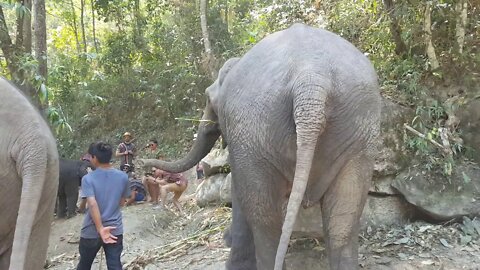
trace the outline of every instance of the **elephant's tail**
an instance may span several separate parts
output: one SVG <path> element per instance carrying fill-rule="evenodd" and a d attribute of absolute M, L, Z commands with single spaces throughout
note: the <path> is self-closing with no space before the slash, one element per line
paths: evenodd
<path fill-rule="evenodd" d="M 287 252 L 289 242 L 298 212 L 301 205 L 308 181 L 313 161 L 318 139 L 323 132 L 326 124 L 326 119 L 325 110 L 327 95 L 325 88 L 317 84 L 315 78 L 307 75 L 302 80 L 298 80 L 294 89 L 294 102 L 293 115 L 296 126 L 297 139 L 296 166 L 292 189 L 288 203 L 287 210 L 276 255 L 275 264 L 275 270 L 282 270 L 284 259 Z"/>
<path fill-rule="evenodd" d="M 29 248 L 30 240 L 36 221 L 41 215 L 51 215 L 53 218 L 53 213 L 38 213 L 41 204 L 47 203 L 41 201 L 42 194 L 44 190 L 48 175 L 48 166 L 47 162 L 50 162 L 52 157 L 49 158 L 48 139 L 40 137 L 33 138 L 24 145 L 20 146 L 21 150 L 14 158 L 16 162 L 17 171 L 22 180 L 22 186 L 21 197 L 16 224 L 9 269 L 12 270 L 26 269 L 27 265 L 27 256 L 32 255 L 28 252 L 32 249 Z M 51 196 L 56 196 L 56 190 L 52 190 Z M 37 250 L 36 254 L 40 253 Z"/>

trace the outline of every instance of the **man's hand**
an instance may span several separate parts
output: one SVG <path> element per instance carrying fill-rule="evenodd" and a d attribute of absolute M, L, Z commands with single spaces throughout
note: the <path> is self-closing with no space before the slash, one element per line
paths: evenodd
<path fill-rule="evenodd" d="M 106 244 L 112 244 L 118 242 L 116 241 L 117 237 L 111 234 L 111 230 L 115 229 L 117 227 L 107 226 L 109 227 L 104 227 L 99 231 L 100 237 L 101 235 L 102 241 Z"/>

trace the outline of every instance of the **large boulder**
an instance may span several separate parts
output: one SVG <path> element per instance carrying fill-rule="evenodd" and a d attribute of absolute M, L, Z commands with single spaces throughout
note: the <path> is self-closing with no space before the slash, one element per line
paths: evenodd
<path fill-rule="evenodd" d="M 474 149 L 476 153 L 480 153 L 480 103 L 480 99 L 476 99 L 469 102 L 463 109 L 460 114 L 460 127 L 462 131 L 462 137 L 466 145 Z M 480 154 L 473 155 L 477 162 L 480 162 Z"/>
<path fill-rule="evenodd" d="M 454 169 L 451 176 L 447 178 L 440 174 L 434 175 L 418 169 L 421 166 L 414 166 L 408 171 L 402 173 L 396 177 L 392 184 L 405 198 L 408 202 L 414 205 L 428 215 L 432 219 L 440 221 L 445 221 L 464 216 L 478 216 L 480 213 L 480 168 L 474 164 L 465 162 L 455 165 Z"/>
<path fill-rule="evenodd" d="M 231 203 L 231 174 L 220 173 L 208 177 L 202 181 L 197 188 L 196 195 L 196 201 L 199 206 L 202 207 L 209 205 L 216 205 L 227 204 Z"/>
<path fill-rule="evenodd" d="M 382 109 L 381 128 L 379 150 L 374 167 L 374 180 L 387 176 L 396 174 L 407 165 L 405 161 L 405 148 L 403 142 L 403 124 L 407 122 L 411 119 L 413 112 L 411 109 L 395 103 L 387 99 L 383 99 Z"/>
<path fill-rule="evenodd" d="M 413 217 L 416 210 L 410 205 L 400 196 L 388 196 L 384 197 L 368 196 L 360 221 L 360 228 L 364 229 L 368 226 L 376 227 L 381 226 L 390 226 L 396 224 L 401 224 L 405 223 Z M 321 215 L 321 208 L 320 204 L 316 204 L 311 207 L 306 209 L 300 208 L 294 228 L 294 237 L 302 237 L 306 236 L 313 237 L 323 237 L 324 233 Z"/>
<path fill-rule="evenodd" d="M 228 148 L 224 148 L 226 149 L 214 149 L 204 158 L 203 158 L 201 162 L 203 167 L 204 175 L 206 178 L 213 175 L 220 173 L 228 173 L 229 171 L 229 164 L 228 157 L 229 155 Z"/>

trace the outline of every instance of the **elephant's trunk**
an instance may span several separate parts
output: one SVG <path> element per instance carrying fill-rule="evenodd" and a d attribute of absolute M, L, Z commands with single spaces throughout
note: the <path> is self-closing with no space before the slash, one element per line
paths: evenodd
<path fill-rule="evenodd" d="M 138 165 L 145 167 L 156 167 L 163 170 L 174 173 L 183 172 L 195 166 L 203 158 L 208 154 L 221 134 L 219 124 L 215 121 L 217 121 L 216 115 L 211 108 L 207 101 L 207 104 L 202 121 L 201 121 L 197 135 L 197 138 L 190 152 L 183 158 L 177 161 L 172 162 L 168 162 L 156 159 L 142 159 L 138 160 Z"/>

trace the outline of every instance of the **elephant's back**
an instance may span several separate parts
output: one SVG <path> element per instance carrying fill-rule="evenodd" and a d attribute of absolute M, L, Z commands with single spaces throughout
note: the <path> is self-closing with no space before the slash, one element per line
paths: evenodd
<path fill-rule="evenodd" d="M 327 129 L 320 141 L 320 147 L 330 154 L 325 158 L 334 160 L 339 155 L 343 155 L 352 151 L 361 151 L 368 143 L 373 145 L 379 123 L 380 109 L 380 98 L 376 72 L 367 57 L 346 40 L 331 32 L 302 25 L 295 25 L 285 30 L 275 33 L 262 40 L 243 56 L 230 71 L 223 84 L 220 98 L 223 102 L 220 113 L 222 129 L 227 132 L 227 138 L 237 144 L 255 145 L 256 149 L 250 151 L 263 153 L 261 159 L 269 160 L 282 170 L 287 177 L 291 176 L 294 168 L 289 168 L 284 164 L 294 164 L 296 151 L 296 128 L 293 116 L 294 92 L 293 86 L 307 74 L 312 74 L 321 89 L 318 91 L 326 91 L 328 99 L 326 106 Z M 365 127 L 366 123 L 371 125 Z"/>

